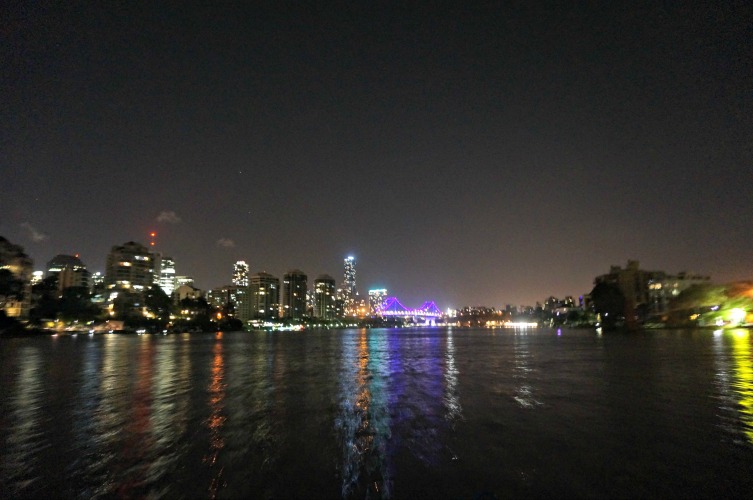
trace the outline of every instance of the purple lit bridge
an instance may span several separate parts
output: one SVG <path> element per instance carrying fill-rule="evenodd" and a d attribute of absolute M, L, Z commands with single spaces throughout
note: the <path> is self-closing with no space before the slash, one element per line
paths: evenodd
<path fill-rule="evenodd" d="M 379 313 L 384 317 L 401 317 L 405 318 L 410 317 L 423 321 L 428 324 L 434 323 L 436 319 L 440 317 L 442 313 L 433 301 L 425 301 L 420 308 L 412 309 L 405 307 L 395 296 L 386 298 Z"/>

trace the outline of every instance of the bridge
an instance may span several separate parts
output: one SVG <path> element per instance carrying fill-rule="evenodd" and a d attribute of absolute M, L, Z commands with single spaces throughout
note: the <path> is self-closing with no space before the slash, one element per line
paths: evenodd
<path fill-rule="evenodd" d="M 385 299 L 382 307 L 378 313 L 384 317 L 401 317 L 405 318 L 410 317 L 418 319 L 422 319 L 427 323 L 432 323 L 443 314 L 433 301 L 426 301 L 418 308 L 413 309 L 406 307 L 395 297 L 389 297 Z"/>

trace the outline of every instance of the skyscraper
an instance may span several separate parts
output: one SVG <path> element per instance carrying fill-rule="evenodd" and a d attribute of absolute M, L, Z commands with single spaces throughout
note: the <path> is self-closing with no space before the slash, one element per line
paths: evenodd
<path fill-rule="evenodd" d="M 108 288 L 131 288 L 137 290 L 143 290 L 153 284 L 154 278 L 153 255 L 144 245 L 131 241 L 119 246 L 113 246 L 107 257 L 105 282 Z"/>
<path fill-rule="evenodd" d="M 344 278 L 342 288 L 342 299 L 344 303 L 345 313 L 349 315 L 353 313 L 356 295 L 356 275 L 355 260 L 353 256 L 349 256 L 344 259 Z"/>
<path fill-rule="evenodd" d="M 260 272 L 255 274 L 251 275 L 249 288 L 250 290 L 251 312 L 252 318 L 269 319 L 277 318 L 279 315 L 279 302 L 280 284 L 279 279 L 265 272 Z"/>
<path fill-rule="evenodd" d="M 314 318 L 331 319 L 335 317 L 336 282 L 331 276 L 325 274 L 318 276 L 314 283 Z"/>
<path fill-rule="evenodd" d="M 240 260 L 235 263 L 232 281 L 232 284 L 238 286 L 249 286 L 249 268 L 248 264 L 244 261 Z"/>
<path fill-rule="evenodd" d="M 49 261 L 48 260 L 47 267 L 46 276 L 51 276 L 60 272 L 67 267 L 73 270 L 86 269 L 86 267 L 77 255 L 69 255 L 59 254 Z"/>
<path fill-rule="evenodd" d="M 181 286 L 185 285 L 192 286 L 194 285 L 194 281 L 193 277 L 187 276 L 176 276 L 175 280 L 176 284 L 176 286 Z"/>
<path fill-rule="evenodd" d="M 160 270 L 159 285 L 164 292 L 169 296 L 170 296 L 176 287 L 175 276 L 176 278 L 175 263 L 173 257 L 162 256 L 160 262 Z"/>
<path fill-rule="evenodd" d="M 381 311 L 387 294 L 387 289 L 373 289 L 368 291 L 369 301 L 369 310 L 371 315 L 381 315 Z"/>
<path fill-rule="evenodd" d="M 298 269 L 295 269 L 285 274 L 283 278 L 283 318 L 301 318 L 305 315 L 306 309 L 307 275 Z"/>
<path fill-rule="evenodd" d="M 67 288 L 74 287 L 89 287 L 90 274 L 87 270 L 83 262 L 79 259 L 78 255 L 66 255 L 60 254 L 51 259 L 47 264 L 47 276 L 58 276 L 58 290 L 61 291 Z"/>

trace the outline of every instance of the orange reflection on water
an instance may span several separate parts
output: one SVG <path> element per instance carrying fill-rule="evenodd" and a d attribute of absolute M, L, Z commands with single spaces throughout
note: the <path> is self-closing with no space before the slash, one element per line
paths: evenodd
<path fill-rule="evenodd" d="M 358 431 L 365 432 L 369 427 L 369 416 L 368 412 L 371 398 L 368 381 L 368 373 L 369 351 L 366 330 L 361 330 L 359 341 L 359 367 L 357 379 L 357 386 L 361 389 L 356 399 L 356 408 L 361 412 L 362 420 Z M 362 452 L 368 449 L 373 437 L 367 434 L 367 439 L 359 447 L 359 451 Z"/>
<path fill-rule="evenodd" d="M 367 381 L 369 356 L 369 351 L 366 330 L 360 330 L 359 347 L 359 360 L 358 383 L 359 387 L 362 389 L 357 400 L 357 405 L 359 408 L 368 409 L 370 397 Z"/>
<path fill-rule="evenodd" d="M 749 442 L 753 443 L 753 361 L 751 358 L 751 349 L 749 332 L 745 330 L 736 330 L 733 332 L 733 353 L 735 378 L 734 389 L 739 394 L 740 417 L 744 430 Z"/>
<path fill-rule="evenodd" d="M 209 442 L 210 446 L 208 454 L 202 459 L 211 468 L 216 465 L 221 450 L 225 445 L 225 441 L 221 431 L 226 420 L 224 413 L 224 404 L 226 384 L 224 380 L 224 362 L 222 342 L 222 334 L 218 332 L 213 350 L 213 359 L 211 367 L 211 379 L 209 387 L 209 398 L 210 414 L 205 423 L 210 433 Z M 220 467 L 212 477 L 209 488 L 210 498 L 216 498 L 220 488 L 226 485 L 222 477 L 224 467 Z"/>

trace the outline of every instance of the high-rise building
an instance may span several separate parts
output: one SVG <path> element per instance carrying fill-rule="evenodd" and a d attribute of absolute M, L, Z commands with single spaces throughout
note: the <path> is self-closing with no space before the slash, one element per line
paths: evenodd
<path fill-rule="evenodd" d="M 356 295 L 356 273 L 355 260 L 353 256 L 349 256 L 344 259 L 344 278 L 342 288 L 342 293 L 341 297 L 344 303 L 345 313 L 349 315 L 354 314 Z"/>
<path fill-rule="evenodd" d="M 96 272 L 91 275 L 91 278 L 90 283 L 92 287 L 94 287 L 105 284 L 105 278 L 102 274 L 101 272 Z"/>
<path fill-rule="evenodd" d="M 246 262 L 241 260 L 242 261 L 238 261 L 234 264 L 234 268 L 232 281 L 233 285 L 240 286 L 249 286 L 249 267 Z"/>
<path fill-rule="evenodd" d="M 232 285 L 228 285 L 223 287 L 219 287 L 209 290 L 206 295 L 207 302 L 211 305 L 221 309 L 229 305 L 232 308 L 234 317 L 244 322 L 248 321 L 251 317 L 251 303 L 248 287 Z"/>
<path fill-rule="evenodd" d="M 61 293 L 65 289 L 74 287 L 89 288 L 90 286 L 90 275 L 89 271 L 82 267 L 74 268 L 66 266 L 57 274 L 58 278 L 58 289 Z"/>
<path fill-rule="evenodd" d="M 280 284 L 279 279 L 265 272 L 260 272 L 250 276 L 250 288 L 251 314 L 252 318 L 267 319 L 277 318 L 279 315 L 279 302 Z"/>
<path fill-rule="evenodd" d="M 194 285 L 194 281 L 193 277 L 187 276 L 176 276 L 175 280 L 176 286 L 180 286 L 185 285 L 192 286 Z"/>
<path fill-rule="evenodd" d="M 290 271 L 283 276 L 283 294 L 282 301 L 284 318 L 301 318 L 305 315 L 306 309 L 307 275 L 298 269 Z"/>
<path fill-rule="evenodd" d="M 44 271 L 39 270 L 32 272 L 31 285 L 33 286 L 38 284 L 42 282 L 44 278 Z"/>
<path fill-rule="evenodd" d="M 335 317 L 336 311 L 336 282 L 331 276 L 324 274 L 316 278 L 314 282 L 314 290 L 313 311 L 314 317 L 324 319 L 331 319 Z"/>
<path fill-rule="evenodd" d="M 86 267 L 77 255 L 69 255 L 59 254 L 49 261 L 47 264 L 46 276 L 51 276 L 60 272 L 67 267 L 71 269 L 71 270 L 86 269 Z"/>
<path fill-rule="evenodd" d="M 154 283 L 154 256 L 144 245 L 131 241 L 119 246 L 113 246 L 107 257 L 105 282 L 108 288 L 130 288 L 138 291 L 146 289 Z"/>
<path fill-rule="evenodd" d="M 160 262 L 159 287 L 169 296 L 171 295 L 176 287 L 175 274 L 176 276 L 175 263 L 173 257 L 162 256 Z"/>
<path fill-rule="evenodd" d="M 105 279 L 104 275 L 100 272 L 96 272 L 91 274 L 89 282 L 90 286 L 91 298 L 93 302 L 100 304 L 106 301 L 107 294 L 106 291 Z"/>
<path fill-rule="evenodd" d="M 371 315 L 380 316 L 382 308 L 387 295 L 387 289 L 373 289 L 368 291 L 369 301 L 369 310 Z"/>
<path fill-rule="evenodd" d="M 58 290 L 61 291 L 67 288 L 74 287 L 81 287 L 88 288 L 90 285 L 90 274 L 87 270 L 83 262 L 79 259 L 78 255 L 68 255 L 60 254 L 51 259 L 47 264 L 46 277 L 57 276 L 58 280 Z"/>

